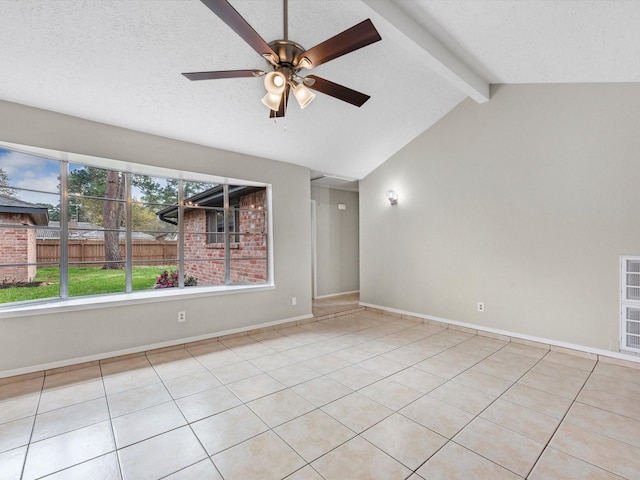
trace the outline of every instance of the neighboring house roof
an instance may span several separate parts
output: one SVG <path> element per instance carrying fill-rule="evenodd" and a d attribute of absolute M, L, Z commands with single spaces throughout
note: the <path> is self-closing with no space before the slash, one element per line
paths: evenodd
<path fill-rule="evenodd" d="M 0 213 L 12 213 L 25 214 L 29 215 L 35 225 L 46 225 L 49 223 L 48 216 L 48 208 L 40 206 L 11 197 L 0 195 Z"/>
<path fill-rule="evenodd" d="M 104 240 L 104 228 L 88 222 L 77 222 L 77 229 L 74 227 L 70 228 L 69 235 L 70 240 L 80 239 L 89 240 L 95 240 L 99 241 Z M 50 221 L 47 228 L 37 229 L 36 236 L 37 239 L 60 239 L 60 221 Z M 134 231 L 132 234 L 132 240 L 156 240 L 155 236 L 148 234 Z M 120 232 L 119 238 L 122 240 L 126 239 L 124 230 Z"/>
<path fill-rule="evenodd" d="M 223 186 L 219 185 L 198 194 L 192 196 L 184 200 L 185 206 L 185 213 L 194 209 L 187 206 L 189 205 L 211 207 L 218 207 L 220 208 L 224 206 L 224 197 Z M 229 186 L 229 200 L 231 201 L 263 189 L 265 187 L 241 186 Z M 161 220 L 177 226 L 178 205 L 172 205 L 156 213 Z"/>

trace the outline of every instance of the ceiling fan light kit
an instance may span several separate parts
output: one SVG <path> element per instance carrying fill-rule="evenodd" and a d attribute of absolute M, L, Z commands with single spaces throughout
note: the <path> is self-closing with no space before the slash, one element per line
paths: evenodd
<path fill-rule="evenodd" d="M 314 99 L 316 95 L 311 90 L 325 94 L 359 107 L 363 105 L 370 97 L 362 93 L 313 75 L 303 77 L 298 74 L 302 70 L 308 70 L 334 59 L 381 40 L 380 36 L 372 22 L 368 19 L 307 50 L 298 44 L 288 40 L 288 1 L 284 0 L 284 39 L 273 41 L 267 44 L 262 38 L 230 4 L 227 0 L 200 0 L 204 4 L 266 60 L 271 70 L 267 72 L 254 69 L 182 73 L 185 77 L 192 81 L 214 79 L 264 76 L 264 85 L 267 92 L 261 102 L 270 109 L 270 118 L 284 117 L 289 94 L 291 89 L 301 109 L 306 108 Z"/>

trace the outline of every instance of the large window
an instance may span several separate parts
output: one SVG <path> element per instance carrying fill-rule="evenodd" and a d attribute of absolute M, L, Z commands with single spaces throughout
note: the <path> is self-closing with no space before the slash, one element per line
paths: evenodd
<path fill-rule="evenodd" d="M 95 159 L 86 162 L 52 158 L 0 147 L 0 308 L 18 302 L 59 299 L 64 300 L 84 296 L 129 293 L 156 289 L 159 296 L 169 288 L 218 287 L 269 283 L 269 243 L 268 186 L 251 183 L 230 185 L 218 182 L 216 177 Z"/>

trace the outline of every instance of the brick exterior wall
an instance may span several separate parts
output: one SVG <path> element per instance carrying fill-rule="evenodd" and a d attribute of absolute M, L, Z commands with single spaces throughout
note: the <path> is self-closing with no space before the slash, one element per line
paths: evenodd
<path fill-rule="evenodd" d="M 24 214 L 0 213 L 0 250 L 2 257 L 2 263 L 36 263 L 36 230 L 32 229 L 24 228 L 23 225 L 34 225 L 28 215 Z M 0 282 L 12 283 L 17 282 L 29 282 L 33 280 L 37 272 L 37 266 L 26 266 L 6 267 L 0 268 Z"/>
<path fill-rule="evenodd" d="M 240 234 L 237 242 L 232 242 L 230 252 L 230 280 L 232 284 L 248 284 L 263 283 L 267 281 L 266 204 L 266 189 L 239 198 L 239 220 L 237 230 Z M 198 285 L 224 285 L 224 243 L 217 243 L 209 244 L 207 236 L 207 211 L 201 210 L 192 210 L 185 215 L 184 226 L 185 274 L 198 278 Z M 185 259 L 198 260 L 189 261 Z"/>

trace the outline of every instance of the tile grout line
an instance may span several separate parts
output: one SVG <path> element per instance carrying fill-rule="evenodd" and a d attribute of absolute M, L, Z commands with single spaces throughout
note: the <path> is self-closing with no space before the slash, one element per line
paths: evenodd
<path fill-rule="evenodd" d="M 35 429 L 36 422 L 38 414 L 38 411 L 42 397 L 46 376 L 42 375 L 42 382 L 40 388 L 39 396 L 38 400 L 34 414 L 34 418 L 25 452 L 24 459 L 22 463 L 22 467 L 20 475 L 20 479 L 23 479 L 25 471 L 29 453 L 32 444 L 32 440 Z"/>

